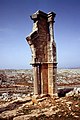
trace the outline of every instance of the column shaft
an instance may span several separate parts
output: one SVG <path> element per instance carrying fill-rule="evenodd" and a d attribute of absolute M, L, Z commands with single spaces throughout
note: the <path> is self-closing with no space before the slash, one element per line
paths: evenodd
<path fill-rule="evenodd" d="M 33 71 L 34 83 L 34 93 L 35 95 L 38 94 L 38 67 L 37 66 L 33 66 Z"/>

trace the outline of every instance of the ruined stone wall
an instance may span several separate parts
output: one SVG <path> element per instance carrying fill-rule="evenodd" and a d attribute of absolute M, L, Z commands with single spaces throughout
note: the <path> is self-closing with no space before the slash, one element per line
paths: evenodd
<path fill-rule="evenodd" d="M 31 18 L 34 21 L 33 26 L 32 33 L 31 31 L 30 35 L 26 38 L 31 48 L 32 54 L 32 63 L 31 63 L 33 67 L 34 86 L 34 94 L 51 94 L 55 93 L 56 83 L 56 67 L 57 69 L 56 64 L 57 66 L 56 59 L 56 45 L 54 39 L 53 29 L 53 25 L 54 21 L 55 13 L 52 12 L 47 14 L 41 11 L 38 11 L 32 15 Z"/>
<path fill-rule="evenodd" d="M 33 41 L 34 47 L 36 50 L 36 56 L 37 60 L 36 58 L 37 62 L 47 62 L 47 58 L 48 60 L 47 55 L 47 41 L 48 27 L 46 26 L 47 22 L 47 17 L 46 19 L 41 17 L 39 17 L 39 21 L 38 19 L 35 23 L 34 21 L 33 27 L 33 31 L 34 33 L 37 29 L 38 33 L 38 37 L 34 39 L 36 40 L 33 40 L 34 42 Z"/>

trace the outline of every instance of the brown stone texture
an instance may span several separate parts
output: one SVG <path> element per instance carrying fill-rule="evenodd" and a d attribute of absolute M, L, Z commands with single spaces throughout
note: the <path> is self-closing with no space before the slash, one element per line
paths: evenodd
<path fill-rule="evenodd" d="M 32 15 L 31 18 L 34 21 L 33 26 L 32 32 L 30 34 L 26 39 L 28 43 L 30 46 L 32 53 L 32 61 L 31 63 L 33 67 L 34 86 L 34 94 L 47 94 L 54 95 L 52 94 L 56 93 L 56 74 L 57 70 L 56 55 L 56 44 L 54 40 L 53 28 L 54 18 L 56 14 L 52 12 L 51 12 L 47 14 L 41 11 L 38 11 Z"/>

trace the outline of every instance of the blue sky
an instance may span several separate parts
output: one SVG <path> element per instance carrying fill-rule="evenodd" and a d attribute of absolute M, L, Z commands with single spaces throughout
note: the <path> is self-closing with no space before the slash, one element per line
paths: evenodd
<path fill-rule="evenodd" d="M 80 67 L 80 0 L 0 0 L 0 69 L 27 69 L 31 68 L 30 64 L 31 58 L 31 51 L 29 46 L 25 39 L 29 34 L 32 30 L 32 27 L 33 21 L 28 17 L 38 10 L 41 10 L 47 13 L 51 11 L 54 11 L 56 14 L 54 29 L 55 40 L 57 45 L 57 57 L 58 67 L 70 68 L 71 67 Z"/>

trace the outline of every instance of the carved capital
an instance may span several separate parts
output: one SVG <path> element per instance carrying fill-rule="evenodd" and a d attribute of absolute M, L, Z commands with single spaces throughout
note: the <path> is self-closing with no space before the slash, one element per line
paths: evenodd
<path fill-rule="evenodd" d="M 54 19 L 56 14 L 54 12 L 50 12 L 49 14 L 48 12 L 48 22 L 54 22 Z"/>

